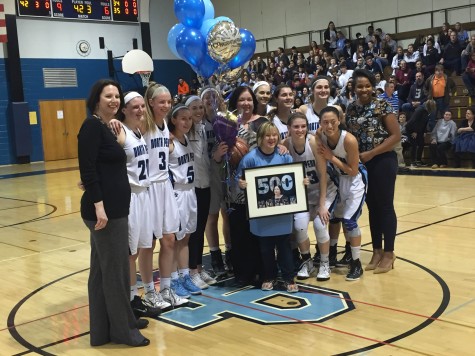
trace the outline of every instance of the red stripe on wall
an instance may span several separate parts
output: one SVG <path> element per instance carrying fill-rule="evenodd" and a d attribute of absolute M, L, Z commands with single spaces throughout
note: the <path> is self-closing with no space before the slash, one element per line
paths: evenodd
<path fill-rule="evenodd" d="M 0 19 L 0 27 L 6 27 L 6 20 L 4 19 Z"/>
<path fill-rule="evenodd" d="M 0 12 L 4 12 L 4 5 L 2 4 L 0 4 Z"/>
<path fill-rule="evenodd" d="M 7 41 L 7 35 L 0 35 L 0 43 L 6 43 Z"/>

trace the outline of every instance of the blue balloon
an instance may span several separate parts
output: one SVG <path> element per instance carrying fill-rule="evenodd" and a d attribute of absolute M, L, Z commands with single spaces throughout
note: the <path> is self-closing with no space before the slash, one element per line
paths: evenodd
<path fill-rule="evenodd" d="M 174 11 L 176 16 L 181 23 L 187 27 L 190 27 L 200 29 L 202 24 L 205 13 L 205 6 L 202 0 L 174 0 Z"/>
<path fill-rule="evenodd" d="M 234 69 L 239 67 L 246 63 L 253 55 L 255 51 L 256 47 L 256 42 L 254 37 L 252 33 L 246 29 L 239 29 L 242 42 L 241 47 L 239 51 L 236 56 L 231 59 L 227 64 L 230 69 Z"/>
<path fill-rule="evenodd" d="M 177 51 L 181 58 L 191 65 L 199 67 L 201 63 L 206 52 L 206 45 L 205 40 L 201 34 L 199 30 L 193 28 L 185 27 L 176 38 L 176 47 Z"/>
<path fill-rule="evenodd" d="M 205 13 L 203 18 L 203 22 L 210 19 L 213 19 L 215 15 L 214 7 L 211 1 L 212 0 L 203 0 L 204 5 L 205 9 Z"/>
<path fill-rule="evenodd" d="M 210 29 L 217 23 L 216 19 L 210 19 L 203 21 L 203 23 L 200 30 L 201 34 L 204 36 L 205 40 Z"/>
<path fill-rule="evenodd" d="M 179 24 L 175 24 L 170 30 L 168 34 L 167 40 L 169 48 L 176 57 L 180 58 L 180 56 L 177 51 L 176 46 L 176 39 L 181 32 L 185 29 L 185 26 L 180 23 Z"/>
<path fill-rule="evenodd" d="M 233 23 L 235 23 L 228 17 L 224 16 L 220 16 L 216 18 L 215 17 L 216 22 L 223 21 L 227 21 Z"/>
<path fill-rule="evenodd" d="M 198 69 L 200 71 L 196 72 L 198 73 L 206 79 L 212 76 L 214 73 L 218 68 L 220 64 L 209 56 L 210 55 L 206 54 L 205 55 L 201 64 Z"/>

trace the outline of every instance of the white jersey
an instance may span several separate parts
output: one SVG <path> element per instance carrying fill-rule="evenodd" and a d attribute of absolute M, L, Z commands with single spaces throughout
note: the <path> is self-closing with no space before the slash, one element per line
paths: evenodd
<path fill-rule="evenodd" d="M 122 124 L 125 134 L 125 140 L 123 148 L 127 157 L 127 163 L 126 163 L 129 182 L 132 189 L 137 188 L 146 188 L 150 186 L 150 183 L 148 175 L 149 157 L 147 145 L 142 135 L 137 134 Z"/>
<path fill-rule="evenodd" d="M 194 185 L 194 153 L 187 137 L 185 135 L 185 144 L 182 144 L 177 138 L 173 139 L 174 147 L 173 151 L 170 155 L 169 170 L 169 174 L 172 184 L 185 185 L 189 184 L 191 189 Z"/>
<path fill-rule="evenodd" d="M 308 103 L 310 104 L 307 104 L 307 108 L 306 115 L 308 123 L 308 131 L 311 133 L 315 135 L 319 127 L 320 119 L 313 107 L 312 103 Z"/>
<path fill-rule="evenodd" d="M 282 122 L 280 118 L 276 115 L 275 114 L 272 121 L 279 131 L 280 136 L 281 140 L 284 140 L 288 135 L 288 127 L 286 123 Z"/>
<path fill-rule="evenodd" d="M 335 177 L 338 185 L 339 197 L 339 201 L 334 212 L 335 216 L 339 218 L 352 219 L 356 221 L 361 214 L 361 211 L 365 198 L 367 182 L 366 173 L 366 168 L 360 163 L 357 176 L 352 177 L 342 171 L 331 163 L 328 163 Z M 348 131 L 341 130 L 341 134 L 338 142 L 334 148 L 330 147 L 328 144 L 327 137 L 322 135 L 322 140 L 331 150 L 335 157 L 344 163 L 347 163 L 348 154 L 347 153 L 344 146 L 344 141 Z"/>
<path fill-rule="evenodd" d="M 289 153 L 292 157 L 294 162 L 304 162 L 305 172 L 306 176 L 310 179 L 310 183 L 307 187 L 308 197 L 308 201 L 310 205 L 314 205 L 318 204 L 319 190 L 320 189 L 318 175 L 317 176 L 316 160 L 310 146 L 310 137 L 307 136 L 303 152 L 297 152 L 292 142 L 292 138 L 288 137 L 289 147 Z"/>
<path fill-rule="evenodd" d="M 166 181 L 169 177 L 168 169 L 169 159 L 169 130 L 165 121 L 162 128 L 157 126 L 155 131 L 147 132 L 144 136 L 149 152 L 149 178 L 151 182 Z"/>

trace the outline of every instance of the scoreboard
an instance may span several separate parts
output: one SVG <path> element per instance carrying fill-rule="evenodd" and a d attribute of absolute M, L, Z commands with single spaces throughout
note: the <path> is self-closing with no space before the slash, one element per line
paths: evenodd
<path fill-rule="evenodd" d="M 135 22 L 139 22 L 139 15 L 138 0 L 17 0 L 17 15 L 22 16 L 47 17 L 52 18 L 89 20 L 110 21 Z"/>

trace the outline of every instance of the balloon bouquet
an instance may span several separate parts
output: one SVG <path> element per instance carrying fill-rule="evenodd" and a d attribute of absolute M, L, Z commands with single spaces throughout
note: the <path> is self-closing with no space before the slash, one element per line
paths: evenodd
<path fill-rule="evenodd" d="M 256 49 L 256 42 L 252 33 L 246 29 L 236 27 L 230 18 L 223 16 L 215 18 L 214 7 L 211 0 L 174 0 L 174 12 L 180 22 L 174 25 L 168 33 L 168 46 L 174 55 L 188 63 L 197 74 L 205 79 L 209 78 L 213 75 L 217 76 L 219 82 L 230 82 L 236 80 L 241 74 L 244 64 L 250 60 Z M 229 188 L 230 168 L 230 158 L 242 156 L 243 144 L 236 145 L 236 140 L 239 124 L 239 117 L 231 113 L 215 110 L 216 114 L 212 121 L 215 134 L 218 142 L 226 142 L 229 148 L 228 152 L 225 156 L 223 168 L 224 175 L 223 180 Z M 233 155 L 237 148 L 240 155 Z"/>

